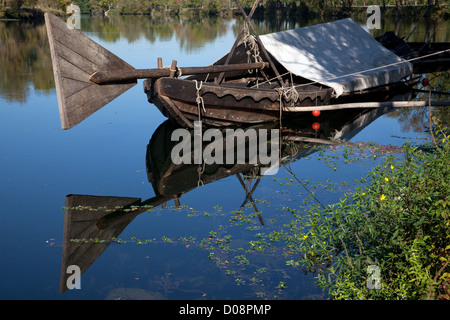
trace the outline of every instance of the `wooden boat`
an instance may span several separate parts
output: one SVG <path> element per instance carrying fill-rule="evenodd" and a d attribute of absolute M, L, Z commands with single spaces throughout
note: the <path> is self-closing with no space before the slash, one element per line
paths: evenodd
<path fill-rule="evenodd" d="M 413 65 L 383 47 L 351 19 L 278 33 L 259 36 L 250 20 L 259 1 L 255 1 L 249 16 L 237 0 L 235 1 L 245 17 L 245 25 L 230 52 L 210 66 L 181 68 L 173 61 L 171 67 L 162 68 L 162 60 L 158 59 L 158 68 L 138 70 L 51 14 L 45 14 L 47 28 L 51 50 L 62 129 L 70 129 L 135 85 L 138 79 L 145 79 L 144 90 L 149 101 L 157 106 L 165 116 L 182 126 L 192 129 L 194 121 L 199 120 L 206 126 L 247 125 L 288 119 L 315 110 L 335 111 L 344 108 L 426 105 L 425 101 L 399 104 L 391 99 L 400 92 L 410 90 Z"/>
<path fill-rule="evenodd" d="M 318 110 L 322 109 L 316 107 L 353 102 L 380 101 L 388 101 L 400 93 L 408 92 L 414 83 L 399 82 L 394 84 L 348 93 L 337 98 L 333 93 L 333 89 L 321 87 L 317 85 L 310 85 L 295 93 L 295 99 L 292 95 L 287 97 L 283 96 L 282 88 L 279 84 L 263 85 L 256 89 L 251 87 L 254 82 L 254 78 L 250 76 L 234 78 L 218 85 L 212 81 L 203 83 L 198 91 L 200 80 L 190 79 L 161 78 L 156 80 L 147 80 L 144 84 L 144 90 L 147 94 L 149 102 L 155 104 L 164 116 L 185 127 L 192 128 L 194 121 L 202 121 L 205 125 L 216 126 L 249 125 L 258 123 L 273 122 L 283 119 L 290 119 L 303 114 L 299 108 L 306 107 L 313 107 Z M 201 99 L 200 106 L 197 99 L 197 90 Z M 364 104 L 360 104 L 357 108 L 365 108 Z"/>

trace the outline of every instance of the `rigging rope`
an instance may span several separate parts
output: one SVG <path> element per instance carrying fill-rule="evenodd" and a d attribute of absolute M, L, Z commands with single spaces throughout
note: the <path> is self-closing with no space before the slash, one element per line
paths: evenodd
<path fill-rule="evenodd" d="M 299 99 L 299 94 L 296 88 L 319 83 L 319 81 L 313 81 L 308 83 L 296 85 L 294 86 L 293 80 L 292 73 L 289 71 L 280 76 L 284 76 L 290 74 L 291 76 L 291 86 L 287 87 L 275 88 L 279 94 L 280 108 L 280 123 L 281 123 L 283 104 L 283 97 L 286 102 L 290 102 L 290 106 L 293 108 Z M 432 56 L 441 54 L 446 52 L 450 52 L 450 48 L 446 50 L 444 50 L 419 57 L 413 58 L 399 62 L 394 63 L 387 65 L 369 69 L 341 76 L 331 78 L 323 80 L 321 82 L 344 78 L 349 76 L 356 75 L 376 70 L 381 69 L 403 63 L 423 59 Z M 317 91 L 316 94 L 316 105 L 317 107 L 318 100 Z M 269 82 L 267 81 L 260 83 L 263 84 Z M 276 77 L 271 80 L 278 78 Z M 254 88 L 255 86 L 250 87 Z"/>
<path fill-rule="evenodd" d="M 413 58 L 399 62 L 394 63 L 382 66 L 369 69 L 340 76 L 330 78 L 321 80 L 320 82 L 318 81 L 313 81 L 306 83 L 293 86 L 286 90 L 291 90 L 295 88 L 300 87 L 306 86 L 319 83 L 321 82 L 334 80 L 364 73 L 377 70 L 396 65 L 418 60 L 426 58 L 448 52 L 450 52 L 450 49 L 446 49 L 438 52 L 433 53 L 419 57 Z M 282 76 L 289 74 L 289 72 L 286 73 Z"/>
<path fill-rule="evenodd" d="M 246 49 L 247 59 L 247 63 L 251 64 L 251 56 L 257 64 L 259 62 L 264 62 L 260 54 L 259 46 L 255 38 L 251 34 L 249 30 L 248 23 L 247 21 L 244 21 L 244 36 L 242 40 L 243 44 Z M 264 78 L 265 78 L 266 82 L 270 83 L 271 81 L 267 75 L 264 71 L 264 66 L 260 71 Z M 258 75 L 256 78 L 257 80 L 256 87 L 259 87 Z M 248 74 L 253 74 L 253 70 L 248 70 Z M 256 70 L 256 75 L 258 74 L 258 70 Z"/>
<path fill-rule="evenodd" d="M 197 169 L 198 177 L 197 188 L 201 187 L 199 186 L 204 186 L 204 183 L 202 179 L 202 176 L 205 171 L 206 164 L 204 161 L 203 164 L 199 164 L 198 168 Z"/>
<path fill-rule="evenodd" d="M 201 126 L 201 113 L 202 109 L 205 114 L 206 114 L 206 110 L 205 108 L 204 101 L 200 94 L 201 88 L 202 90 L 203 83 L 201 80 L 200 83 L 196 80 L 194 80 L 196 88 L 196 101 L 198 108 L 198 120 Z M 200 162 L 199 165 L 197 169 L 198 177 L 197 187 L 204 186 L 204 183 L 202 179 L 202 176 L 205 170 L 205 166 L 206 164 L 203 160 L 201 164 Z M 209 78 L 209 73 L 208 76 Z"/>
<path fill-rule="evenodd" d="M 204 105 L 204 101 L 200 94 L 200 89 L 201 91 L 203 83 L 201 80 L 199 84 L 197 80 L 194 80 L 196 88 L 196 102 L 198 106 L 199 121 L 201 121 L 201 111 L 203 108 L 203 112 L 206 113 L 206 110 Z"/>

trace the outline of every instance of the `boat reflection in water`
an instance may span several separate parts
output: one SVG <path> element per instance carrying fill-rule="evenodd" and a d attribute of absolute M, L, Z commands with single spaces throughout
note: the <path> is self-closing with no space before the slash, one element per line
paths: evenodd
<path fill-rule="evenodd" d="M 180 206 L 180 198 L 189 191 L 230 176 L 236 176 L 246 194 L 242 207 L 250 202 L 256 212 L 259 212 L 251 197 L 262 180 L 261 169 L 267 168 L 259 163 L 227 164 L 207 163 L 175 164 L 172 160 L 172 152 L 178 141 L 172 141 L 172 133 L 179 128 L 168 120 L 158 127 L 151 138 L 147 147 L 146 162 L 148 178 L 153 187 L 155 196 L 144 201 L 138 198 L 126 197 L 111 197 L 84 195 L 67 195 L 65 201 L 64 232 L 60 292 L 65 292 L 71 283 L 72 275 L 68 270 L 69 266 L 78 266 L 82 275 L 88 269 L 137 216 L 159 206 L 164 207 L 168 201 L 174 200 L 177 207 Z M 316 145 L 337 145 L 349 140 L 369 124 L 382 115 L 388 113 L 391 109 L 379 109 L 342 111 L 339 117 L 327 118 L 325 114 L 317 118 L 312 116 L 303 118 L 293 123 L 284 123 L 276 141 L 268 140 L 264 148 L 270 151 L 273 143 L 279 146 L 280 167 L 305 157 L 317 151 Z M 276 129 L 278 124 L 271 124 L 243 128 L 244 133 L 249 130 Z M 203 142 L 202 152 L 213 142 L 207 143 Z M 259 216 L 260 223 L 264 224 L 263 216 Z M 87 239 L 87 241 L 73 241 L 73 239 Z M 191 130 L 191 139 L 195 138 Z M 98 239 L 98 241 L 88 241 L 92 239 Z M 250 147 L 246 144 L 246 149 Z"/>

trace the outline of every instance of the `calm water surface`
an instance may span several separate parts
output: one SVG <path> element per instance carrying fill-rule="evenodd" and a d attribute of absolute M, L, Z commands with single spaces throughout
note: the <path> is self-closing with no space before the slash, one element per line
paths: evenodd
<path fill-rule="evenodd" d="M 313 283 L 315 277 L 285 264 L 287 260 L 295 259 L 283 247 L 283 240 L 260 252 L 251 247 L 253 242 L 273 232 L 288 231 L 287 225 L 291 218 L 288 208 L 300 209 L 304 200 L 324 205 L 335 202 L 346 192 L 358 185 L 358 181 L 388 153 L 355 150 L 350 162 L 344 164 L 346 148 L 310 149 L 315 145 L 302 143 L 293 144 L 286 134 L 285 164 L 276 175 L 255 179 L 250 168 L 234 171 L 227 167 L 213 180 L 198 188 L 197 167 L 186 168 L 191 179 L 173 180 L 169 186 L 186 193 L 177 202 L 170 201 L 151 210 L 132 211 L 98 227 L 98 219 L 106 214 L 104 206 L 109 208 L 155 197 L 155 192 L 148 175 L 149 154 L 162 160 L 167 153 L 168 146 L 157 141 L 168 137 L 171 128 L 157 109 L 146 102 L 141 83 L 71 130 L 61 130 L 50 56 L 45 27 L 42 23 L 0 22 L 0 203 L 0 299 L 324 299 L 327 295 Z M 163 57 L 165 66 L 174 58 L 182 66 L 202 66 L 212 63 L 229 51 L 241 26 L 240 20 L 209 19 L 197 20 L 152 19 L 145 17 L 83 18 L 81 27 L 84 33 L 137 68 L 154 68 L 158 57 Z M 343 130 L 353 142 L 373 142 L 383 145 L 401 146 L 407 139 L 425 137 L 428 110 L 412 109 L 373 115 L 373 119 L 355 131 L 348 127 L 363 115 L 353 114 L 342 120 L 321 118 L 296 124 L 292 135 L 321 138 L 327 138 L 337 130 Z M 60 290 L 65 285 L 66 267 L 76 260 L 67 260 L 67 254 L 78 255 L 76 261 L 86 269 L 81 278 L 81 290 Z M 281 19 L 274 21 L 256 21 L 259 30 L 264 33 L 315 24 L 320 21 L 294 21 Z M 86 239 L 86 244 L 71 241 L 69 246 L 64 246 L 64 231 L 70 229 L 69 212 L 85 220 L 87 233 L 71 229 L 77 240 Z M 397 30 L 406 37 L 414 26 L 414 21 L 385 22 L 385 30 Z M 428 75 L 437 90 L 449 92 L 448 74 Z M 434 30 L 433 22 L 422 22 L 411 40 L 420 41 Z M 450 41 L 446 21 L 435 34 L 438 41 Z M 98 243 L 107 236 L 119 239 L 110 243 Z M 314 120 L 322 126 L 316 134 L 311 127 Z M 438 116 L 448 120 L 448 114 L 440 112 Z M 153 178 L 161 173 L 153 170 Z"/>

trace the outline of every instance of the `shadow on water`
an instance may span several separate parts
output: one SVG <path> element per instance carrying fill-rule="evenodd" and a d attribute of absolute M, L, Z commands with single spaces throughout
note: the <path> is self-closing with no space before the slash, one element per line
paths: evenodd
<path fill-rule="evenodd" d="M 165 208 L 169 201 L 174 201 L 176 208 L 180 208 L 183 196 L 198 188 L 200 193 L 211 184 L 226 178 L 235 177 L 236 188 L 243 188 L 242 206 L 235 211 L 224 214 L 229 218 L 239 220 L 244 207 L 250 208 L 261 227 L 265 226 L 266 218 L 263 211 L 258 210 L 258 202 L 253 199 L 253 194 L 258 187 L 263 187 L 266 182 L 261 174 L 261 170 L 268 164 L 266 160 L 263 164 L 260 157 L 252 163 L 249 157 L 241 164 L 224 164 L 200 162 L 195 164 L 196 148 L 185 159 L 185 163 L 175 164 L 172 152 L 179 147 L 179 143 L 195 143 L 195 130 L 187 131 L 190 138 L 182 142 L 172 141 L 173 132 L 180 129 L 168 120 L 159 126 L 152 136 L 147 147 L 146 162 L 148 179 L 153 187 L 155 196 L 145 200 L 129 197 L 115 197 L 67 194 L 65 204 L 64 229 L 60 292 L 64 293 L 70 284 L 71 273 L 67 272 L 69 266 L 78 266 L 83 274 L 90 268 L 94 268 L 93 264 L 108 248 L 113 243 L 121 242 L 119 237 L 124 231 L 138 216 L 152 211 L 159 207 Z M 393 111 L 391 108 L 364 110 L 350 110 L 338 117 L 321 116 L 320 119 L 310 116 L 286 124 L 278 134 L 274 136 L 272 131 L 269 139 L 259 144 L 259 148 L 271 154 L 278 149 L 276 166 L 285 171 L 291 164 L 316 152 L 321 148 L 351 145 L 348 141 L 376 119 Z M 203 141 L 201 152 L 206 158 L 208 147 L 210 153 L 212 144 L 215 152 L 223 151 L 223 155 L 227 155 L 231 150 L 235 156 L 245 146 L 246 155 L 250 155 L 248 141 L 236 139 L 232 135 L 232 145 L 225 142 L 231 137 L 224 134 L 223 144 Z M 280 130 L 275 124 L 248 127 L 243 130 L 244 135 L 252 131 L 268 133 L 264 130 Z M 264 269 L 268 259 L 283 259 L 283 255 L 276 256 L 261 252 L 256 260 L 261 263 L 257 270 Z M 243 271 L 224 258 L 227 267 L 226 272 L 239 275 Z M 263 283 L 259 283 L 253 297 L 262 297 L 262 290 L 266 290 Z M 157 245 L 156 241 L 142 241 L 133 239 L 139 244 Z M 281 271 L 279 270 L 266 270 L 269 279 Z M 189 242 L 185 236 L 186 248 L 192 245 L 202 247 L 199 243 Z M 292 293 L 287 290 L 283 293 L 295 297 L 298 293 L 295 289 Z M 218 260 L 220 255 L 216 251 L 216 267 L 221 268 Z M 148 238 L 153 238 L 152 231 L 149 231 Z M 195 261 L 186 261 L 187 264 L 195 264 Z M 246 262 L 243 254 L 241 263 Z M 236 241 L 250 241 L 244 238 Z M 209 231 L 205 225 L 205 235 Z M 246 275 L 241 275 L 239 279 L 243 279 Z M 214 240 L 214 236 L 207 239 Z M 272 149 L 274 145 L 279 148 Z"/>

